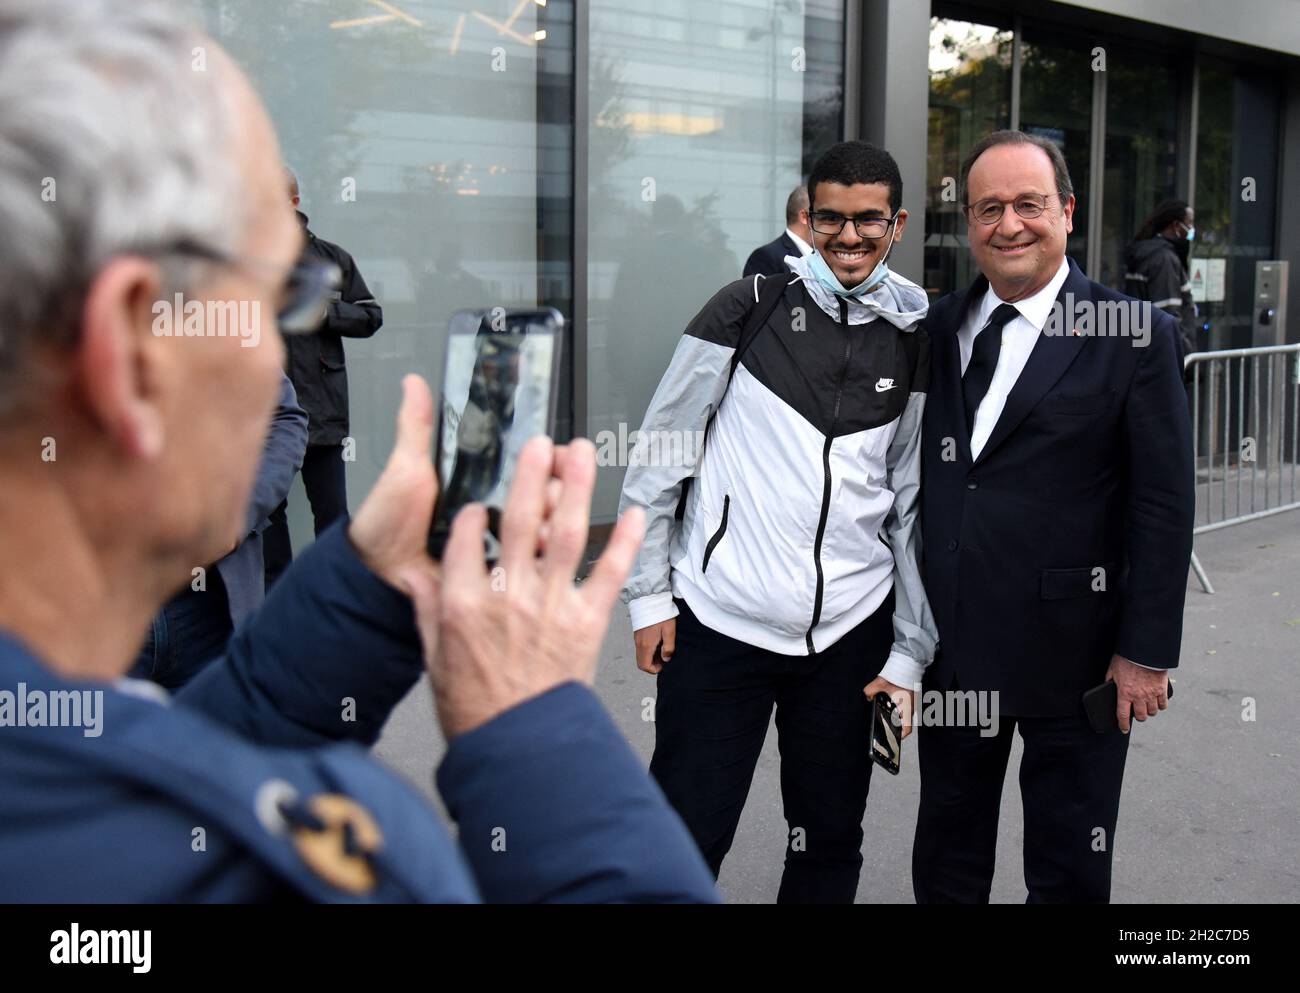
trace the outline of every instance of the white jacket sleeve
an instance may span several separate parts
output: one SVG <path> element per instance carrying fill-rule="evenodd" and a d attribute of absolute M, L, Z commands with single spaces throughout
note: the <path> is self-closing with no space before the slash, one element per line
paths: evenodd
<path fill-rule="evenodd" d="M 921 564 L 921 536 L 919 524 L 921 473 L 921 430 L 929 378 L 928 339 L 923 338 L 920 343 L 916 374 L 910 386 L 909 398 L 893 441 L 886 455 L 887 482 L 896 498 L 885 523 L 885 535 L 894 557 L 894 643 L 881 675 L 890 682 L 910 690 L 920 682 L 926 668 L 933 660 L 938 640 L 938 632 L 922 581 Z M 918 329 L 908 333 L 924 335 L 924 331 Z"/>
<path fill-rule="evenodd" d="M 646 517 L 646 535 L 621 597 L 628 606 L 634 631 L 678 615 L 672 599 L 670 553 L 673 537 L 680 524 L 675 517 L 685 478 L 695 475 L 709 421 L 722 399 L 728 384 L 731 362 L 745 321 L 756 299 L 758 280 L 747 278 L 735 281 L 718 292 L 693 319 L 677 345 L 669 365 L 652 398 L 630 456 L 619 505 L 619 515 L 632 506 L 642 507 Z"/>

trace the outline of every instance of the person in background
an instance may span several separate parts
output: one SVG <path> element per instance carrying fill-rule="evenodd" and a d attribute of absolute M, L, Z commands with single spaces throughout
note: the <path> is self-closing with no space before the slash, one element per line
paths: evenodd
<path fill-rule="evenodd" d="M 786 272 L 788 268 L 785 259 L 789 256 L 800 258 L 810 254 L 813 250 L 811 243 L 812 237 L 809 227 L 809 199 L 807 187 L 800 185 L 791 192 L 786 202 L 786 229 L 778 238 L 754 250 L 748 258 L 743 271 L 743 276 L 764 275 L 776 275 Z"/>
<path fill-rule="evenodd" d="M 1178 321 L 1180 332 L 1181 358 L 1200 349 L 1197 340 L 1197 309 L 1192 297 L 1188 263 L 1190 248 L 1195 235 L 1194 210 L 1183 200 L 1166 200 L 1159 205 L 1138 231 L 1125 253 L 1125 291 L 1136 299 L 1150 301 L 1153 306 L 1167 312 Z"/>
<path fill-rule="evenodd" d="M 260 605 L 264 597 L 264 568 L 262 535 L 269 524 L 269 514 L 285 500 L 295 474 L 300 469 L 307 444 L 308 417 L 297 403 L 292 383 L 282 374 L 279 402 L 271 424 L 247 513 L 247 531 L 235 549 L 197 575 L 186 576 L 187 585 L 167 603 L 153 621 L 146 642 L 129 674 L 134 678 L 149 679 L 170 690 L 177 690 L 222 653 L 233 630 Z"/>
<path fill-rule="evenodd" d="M 318 537 L 332 522 L 348 514 L 343 444 L 350 434 L 348 389 L 343 338 L 371 338 L 383 324 L 382 309 L 369 290 L 351 255 L 339 246 L 315 235 L 309 227 L 309 218 L 297 209 L 300 203 L 298 179 L 288 166 L 283 168 L 288 194 L 306 239 L 303 256 L 337 266 L 341 274 L 340 289 L 336 290 L 316 334 L 286 336 L 288 375 L 309 418 L 308 443 L 301 468 L 303 483 L 314 517 L 314 532 Z M 287 499 L 274 509 L 264 536 L 265 586 L 268 590 L 294 557 L 287 523 Z"/>

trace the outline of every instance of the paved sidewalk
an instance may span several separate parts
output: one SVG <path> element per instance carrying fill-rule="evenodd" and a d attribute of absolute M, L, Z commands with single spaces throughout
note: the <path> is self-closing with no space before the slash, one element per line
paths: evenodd
<path fill-rule="evenodd" d="M 1116 842 L 1114 900 L 1118 902 L 1300 902 L 1300 610 L 1300 511 L 1288 513 L 1198 537 L 1195 548 L 1217 591 L 1209 597 L 1189 575 L 1182 660 L 1171 710 L 1137 728 L 1130 750 Z M 912 902 L 910 862 L 918 793 L 917 771 L 909 738 L 900 776 L 874 775 L 865 822 L 864 866 L 858 902 Z M 728 902 L 772 903 L 778 889 L 786 829 L 781 813 L 775 729 L 771 727 L 737 836 L 719 881 Z M 655 682 L 634 668 L 626 610 L 619 609 L 604 647 L 597 690 L 636 751 L 649 763 L 654 726 L 641 718 Z M 424 682 L 396 710 L 375 752 L 432 798 L 432 774 L 442 749 Z M 1016 742 L 1004 792 L 994 902 L 1019 902 L 1025 897 L 1020 855 L 1023 831 L 1016 775 L 1021 750 Z M 1243 720 L 1244 699 L 1254 700 L 1257 720 Z"/>

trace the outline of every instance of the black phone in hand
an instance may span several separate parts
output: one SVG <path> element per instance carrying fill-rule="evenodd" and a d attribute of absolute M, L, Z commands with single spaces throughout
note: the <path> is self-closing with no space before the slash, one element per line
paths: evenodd
<path fill-rule="evenodd" d="M 1108 681 L 1085 692 L 1082 699 L 1085 712 L 1092 730 L 1100 735 L 1118 730 L 1118 687 L 1114 681 Z M 1172 700 L 1173 686 L 1170 680 L 1167 684 L 1167 697 Z"/>

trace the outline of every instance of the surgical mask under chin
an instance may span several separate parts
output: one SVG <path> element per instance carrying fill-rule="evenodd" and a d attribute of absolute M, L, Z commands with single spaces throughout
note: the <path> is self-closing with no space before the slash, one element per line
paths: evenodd
<path fill-rule="evenodd" d="M 871 291 L 888 277 L 890 271 L 887 264 L 887 258 L 892 249 L 894 237 L 891 227 L 890 243 L 870 275 L 855 287 L 845 288 L 825 261 L 820 250 L 815 249 L 810 259 L 810 268 L 820 283 L 835 295 L 846 297 L 855 297 Z"/>
<path fill-rule="evenodd" d="M 1191 241 L 1194 240 L 1195 234 L 1195 227 L 1193 226 L 1188 228 L 1185 236 L 1187 241 Z"/>

